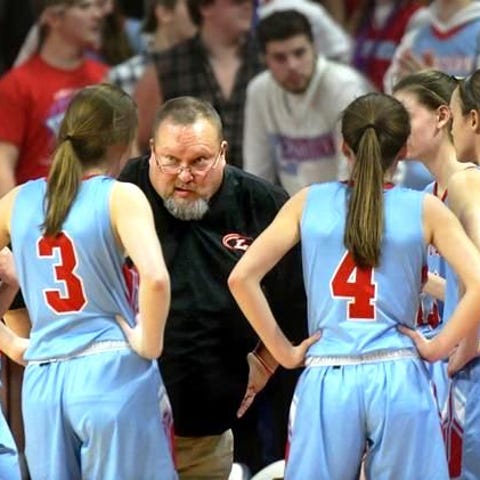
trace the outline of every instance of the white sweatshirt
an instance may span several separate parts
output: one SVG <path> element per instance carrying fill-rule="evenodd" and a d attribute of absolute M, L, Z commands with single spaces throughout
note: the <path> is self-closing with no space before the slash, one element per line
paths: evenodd
<path fill-rule="evenodd" d="M 290 93 L 279 86 L 268 70 L 259 74 L 251 80 L 247 88 L 247 96 L 245 110 L 244 145 L 244 169 L 250 172 L 273 182 L 278 181 L 291 194 L 312 183 L 328 181 L 345 177 L 345 160 L 340 149 L 339 119 L 345 107 L 358 96 L 372 90 L 371 86 L 362 76 L 349 66 L 331 61 L 320 55 L 313 76 L 307 90 L 301 94 Z"/>

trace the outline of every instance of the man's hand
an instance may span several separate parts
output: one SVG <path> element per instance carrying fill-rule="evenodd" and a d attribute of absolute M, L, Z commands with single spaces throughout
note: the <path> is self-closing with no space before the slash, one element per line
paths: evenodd
<path fill-rule="evenodd" d="M 249 374 L 246 392 L 244 397 L 237 412 L 237 417 L 241 418 L 251 405 L 257 393 L 263 389 L 275 370 L 275 368 L 270 367 L 262 357 L 257 352 L 257 348 L 252 352 L 248 353 L 247 360 L 249 367 Z"/>

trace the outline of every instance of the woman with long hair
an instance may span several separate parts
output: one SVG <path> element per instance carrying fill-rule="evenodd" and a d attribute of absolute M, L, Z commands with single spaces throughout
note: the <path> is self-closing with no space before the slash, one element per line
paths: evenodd
<path fill-rule="evenodd" d="M 342 118 L 343 149 L 351 166 L 350 181 L 312 185 L 301 191 L 286 204 L 273 222 L 249 248 L 230 276 L 229 284 L 236 301 L 273 356 L 287 369 L 307 365 L 297 386 L 291 410 L 291 443 L 285 479 L 325 478 L 342 480 L 358 478 L 363 455 L 366 449 L 365 470 L 367 478 L 426 478 L 449 479 L 437 409 L 430 388 L 428 375 L 411 339 L 398 330 L 401 325 L 408 331 L 414 327 L 428 244 L 433 244 L 451 264 L 466 286 L 466 292 L 450 321 L 434 340 L 420 344 L 420 354 L 431 361 L 443 357 L 464 336 L 475 330 L 480 320 L 474 315 L 480 309 L 480 255 L 467 237 L 454 215 L 434 196 L 392 185 L 391 180 L 398 160 L 403 157 L 410 130 L 409 114 L 399 101 L 384 94 L 372 93 L 358 98 L 347 107 Z M 298 346 L 291 345 L 278 327 L 261 289 L 261 279 L 290 248 L 301 240 L 305 283 L 308 302 L 308 325 L 311 336 Z M 471 262 L 462 261 L 467 253 Z"/>

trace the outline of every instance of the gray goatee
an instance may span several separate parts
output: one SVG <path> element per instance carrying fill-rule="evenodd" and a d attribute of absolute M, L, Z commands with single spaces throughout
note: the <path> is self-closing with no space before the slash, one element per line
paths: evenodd
<path fill-rule="evenodd" d="M 186 201 L 175 199 L 170 196 L 164 200 L 164 205 L 170 214 L 176 218 L 184 221 L 199 220 L 207 213 L 209 207 L 207 201 L 201 198 L 191 201 Z"/>

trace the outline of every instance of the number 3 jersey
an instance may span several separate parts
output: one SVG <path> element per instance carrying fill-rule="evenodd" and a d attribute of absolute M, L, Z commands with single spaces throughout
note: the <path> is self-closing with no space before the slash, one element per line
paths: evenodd
<path fill-rule="evenodd" d="M 380 350 L 413 347 L 412 341 L 397 330 L 398 323 L 414 328 L 426 262 L 426 251 L 422 222 L 424 193 L 398 187 L 388 188 L 384 190 L 384 227 L 380 263 L 377 268 L 358 269 L 344 245 L 345 220 L 347 215 L 349 187 L 346 183 L 334 182 L 310 186 L 304 208 L 301 223 L 302 250 L 305 286 L 308 299 L 308 319 L 309 333 L 322 330 L 322 339 L 310 348 L 309 355 L 352 355 Z"/>
<path fill-rule="evenodd" d="M 119 314 L 132 324 L 134 311 L 129 302 L 129 292 L 123 271 L 124 257 L 116 243 L 110 220 L 109 202 L 114 179 L 103 176 L 95 176 L 82 181 L 79 190 L 67 216 L 60 234 L 55 237 L 43 237 L 41 225 L 44 221 L 44 198 L 47 184 L 44 179 L 28 182 L 21 187 L 15 199 L 11 223 L 11 238 L 18 278 L 32 322 L 31 341 L 25 357 L 28 361 L 75 355 L 96 342 L 125 339 L 114 315 Z"/>

